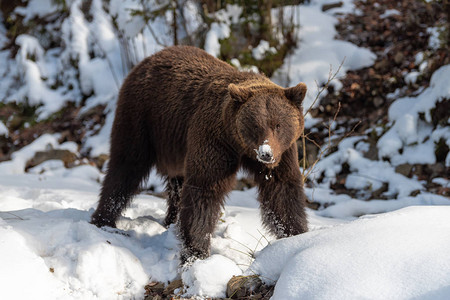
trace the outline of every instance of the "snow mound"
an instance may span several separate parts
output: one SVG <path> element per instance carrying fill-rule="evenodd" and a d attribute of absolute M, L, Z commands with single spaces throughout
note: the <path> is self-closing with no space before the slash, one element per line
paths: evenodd
<path fill-rule="evenodd" d="M 226 289 L 228 281 L 232 278 L 233 275 L 241 275 L 242 271 L 236 264 L 234 261 L 221 255 L 216 254 L 204 260 L 198 260 L 191 266 L 187 270 L 182 273 L 182 278 L 184 285 L 188 287 L 186 293 L 187 297 L 192 295 L 213 297 L 226 297 Z"/>
<path fill-rule="evenodd" d="M 377 145 L 379 150 L 379 158 L 389 157 L 394 166 L 404 163 L 436 163 L 436 158 L 433 145 L 443 138 L 445 142 L 450 147 L 450 127 L 438 125 L 434 130 L 432 123 L 431 111 L 435 109 L 438 102 L 450 97 L 450 86 L 447 81 L 450 76 L 450 65 L 445 65 L 434 72 L 431 78 L 430 86 L 416 97 L 406 97 L 398 99 L 389 107 L 389 119 L 393 124 L 391 128 L 380 138 Z M 450 166 L 450 155 L 447 155 L 445 162 L 446 166 Z M 423 113 L 423 120 L 419 117 Z"/>
<path fill-rule="evenodd" d="M 393 212 L 375 216 L 366 216 L 350 223 L 325 230 L 316 231 L 274 242 L 259 253 L 248 272 L 261 274 L 264 281 L 278 280 L 272 299 L 412 299 L 450 299 L 450 261 L 447 256 L 450 245 L 450 207 L 442 206 L 434 207 L 409 207 Z"/>
<path fill-rule="evenodd" d="M 5 296 L 4 300 L 14 295 L 14 299 L 30 299 L 36 296 L 36 290 L 39 294 L 39 299 L 49 299 L 63 297 L 62 288 L 59 283 L 51 274 L 43 259 L 34 253 L 27 244 L 27 240 L 23 236 L 11 229 L 11 227 L 5 225 L 5 223 L 0 217 L 0 260 L 3 272 L 0 273 L 0 279 L 2 283 L 1 295 Z"/>

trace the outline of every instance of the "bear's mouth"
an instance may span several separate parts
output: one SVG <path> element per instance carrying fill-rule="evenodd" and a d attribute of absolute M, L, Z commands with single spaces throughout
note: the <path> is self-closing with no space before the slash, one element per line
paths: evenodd
<path fill-rule="evenodd" d="M 259 146 L 258 149 L 254 149 L 257 155 L 256 156 L 257 160 L 265 164 L 272 164 L 276 161 L 275 160 L 271 146 L 268 144 L 268 140 L 265 140 L 262 145 Z"/>

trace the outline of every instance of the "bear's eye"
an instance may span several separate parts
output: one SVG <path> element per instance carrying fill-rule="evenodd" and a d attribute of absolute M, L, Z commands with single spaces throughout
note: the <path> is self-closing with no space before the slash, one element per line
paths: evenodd
<path fill-rule="evenodd" d="M 276 124 L 275 127 L 276 130 L 280 130 L 281 126 L 280 124 Z"/>

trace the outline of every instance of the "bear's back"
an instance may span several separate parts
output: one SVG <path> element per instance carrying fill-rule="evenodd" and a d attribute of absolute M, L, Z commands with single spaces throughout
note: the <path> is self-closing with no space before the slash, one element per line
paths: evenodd
<path fill-rule="evenodd" d="M 187 135 L 189 130 L 200 130 L 220 125 L 222 109 L 228 90 L 229 83 L 245 79 L 245 75 L 226 63 L 215 58 L 198 48 L 187 46 L 173 46 L 165 49 L 145 59 L 132 70 L 123 83 L 120 93 L 116 114 L 115 128 L 122 126 L 127 128 L 145 126 L 146 135 L 157 157 L 156 165 L 160 173 L 179 176 L 182 172 L 187 145 Z M 134 139 L 137 134 L 135 130 L 128 132 Z"/>
<path fill-rule="evenodd" d="M 226 63 L 212 56 L 203 50 L 190 46 L 173 46 L 165 49 L 146 59 L 150 62 L 150 64 L 158 68 L 158 71 L 167 70 L 174 72 L 184 73 L 192 78 L 192 76 L 206 79 L 211 76 L 220 76 L 221 74 L 234 75 L 239 72 L 237 70 Z"/>

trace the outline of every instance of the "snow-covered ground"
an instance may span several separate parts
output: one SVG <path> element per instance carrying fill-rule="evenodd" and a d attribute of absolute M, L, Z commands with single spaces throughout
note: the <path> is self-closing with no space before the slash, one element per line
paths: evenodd
<path fill-rule="evenodd" d="M 184 293 L 206 296 L 225 297 L 226 284 L 232 275 L 262 274 L 263 280 L 270 284 L 278 280 L 273 299 L 348 299 L 353 297 L 376 299 L 447 299 L 450 295 L 450 261 L 447 256 L 450 245 L 450 208 L 448 199 L 441 198 L 433 202 L 417 201 L 412 203 L 419 205 L 383 214 L 366 214 L 373 208 L 348 205 L 340 210 L 341 214 L 353 215 L 355 208 L 360 218 L 328 218 L 321 216 L 324 212 L 308 210 L 311 233 L 276 241 L 261 227 L 256 191 L 252 189 L 243 192 L 235 191 L 231 194 L 212 240 L 212 257 L 206 260 L 198 262 L 182 274 L 183 281 L 191 286 Z M 0 299 L 117 299 L 142 298 L 145 284 L 151 281 L 170 281 L 179 277 L 178 258 L 179 245 L 174 226 L 167 230 L 161 225 L 165 211 L 165 200 L 156 197 L 143 195 L 138 196 L 119 223 L 118 230 L 99 229 L 88 223 L 96 204 L 101 174 L 92 167 L 80 166 L 69 170 L 59 166 L 42 174 L 0 175 L 0 280 L 2 284 Z M 376 211 L 389 211 L 403 206 L 391 200 L 374 205 Z M 256 253 L 256 261 L 251 257 Z"/>
<path fill-rule="evenodd" d="M 118 230 L 99 229 L 88 223 L 96 204 L 103 174 L 95 167 L 86 164 L 67 169 L 60 160 L 47 161 L 25 172 L 26 163 L 36 152 L 51 148 L 69 150 L 75 153 L 91 148 L 91 155 L 106 154 L 118 85 L 125 75 L 119 41 L 112 27 L 111 19 L 98 0 L 92 0 L 92 20 L 88 20 L 80 9 L 80 1 L 68 1 L 69 17 L 62 22 L 62 39 L 69 47 L 45 51 L 36 37 L 22 36 L 17 42 L 20 47 L 16 60 L 9 60 L 6 51 L 0 52 L 0 94 L 5 101 L 26 99 L 42 105 L 38 113 L 42 119 L 57 110 L 67 101 L 80 101 L 82 95 L 88 95 L 85 110 L 100 103 L 107 104 L 107 119 L 103 128 L 87 137 L 81 150 L 72 142 L 58 143 L 59 134 L 41 135 L 31 144 L 14 153 L 11 160 L 0 164 L 0 299 L 143 299 L 145 284 L 154 281 L 169 281 L 181 277 L 189 287 L 180 294 L 216 297 L 225 297 L 226 282 L 234 275 L 259 274 L 266 283 L 277 282 L 273 299 L 450 299 L 450 199 L 424 191 L 424 183 L 417 178 L 409 178 L 395 172 L 395 166 L 404 163 L 435 163 L 434 143 L 442 138 L 450 147 L 450 127 L 431 125 L 430 112 L 440 100 L 450 96 L 450 66 L 444 66 L 435 72 L 429 87 L 415 97 L 398 99 L 390 107 L 388 128 L 375 128 L 381 138 L 378 143 L 379 161 L 363 157 L 369 146 L 363 137 L 349 137 L 341 142 L 337 151 L 325 157 L 317 164 L 312 176 L 323 176 L 321 183 L 306 191 L 309 198 L 323 205 L 319 211 L 307 210 L 311 233 L 276 241 L 261 226 L 255 189 L 231 192 L 212 240 L 212 257 L 181 272 L 178 268 L 179 245 L 174 226 L 167 230 L 161 225 L 166 207 L 164 199 L 146 195 L 137 196 L 118 224 Z M 281 84 L 292 84 L 302 81 L 309 84 L 307 103 L 312 103 L 317 93 L 315 81 L 322 85 L 328 79 L 330 67 L 335 71 L 346 56 L 340 75 L 347 70 L 372 65 L 374 54 L 349 43 L 335 40 L 335 11 L 348 12 L 354 9 L 351 1 L 345 0 L 342 8 L 321 12 L 321 4 L 335 1 L 317 0 L 308 5 L 290 8 L 298 17 L 300 45 L 272 79 Z M 135 47 L 135 58 L 139 59 L 160 49 L 149 28 L 153 28 L 164 44 L 169 44 L 166 20 L 158 16 L 148 28 L 140 19 L 131 18 L 130 9 L 139 7 L 136 1 L 111 1 L 110 11 Z M 351 171 L 345 187 L 363 191 L 387 184 L 386 200 L 366 201 L 332 193 L 330 186 L 345 162 Z M 239 9 L 230 7 L 216 19 L 223 20 L 210 28 L 207 46 L 212 54 L 217 52 L 218 38 L 225 37 Z M 26 18 L 52 11 L 50 0 L 31 0 L 22 13 Z M 63 71 L 68 86 L 55 90 L 50 89 Z M 192 15 L 187 30 L 194 30 L 198 24 L 195 7 L 185 12 Z M 262 42 L 253 52 L 258 58 L 271 48 Z M 151 175 L 150 182 L 159 191 L 163 190 L 162 181 Z M 74 73 L 64 63 L 76 61 L 80 73 Z M 13 78 L 22 77 L 23 86 L 14 90 Z M 7 123 L 0 122 L 0 135 L 8 135 Z M 443 186 L 450 186 L 449 178 L 435 178 Z M 5 29 L 0 27 L 0 43 L 5 40 Z M 340 88 L 339 76 L 332 83 L 336 89 Z M 450 167 L 450 157 L 446 156 L 445 165 Z"/>

